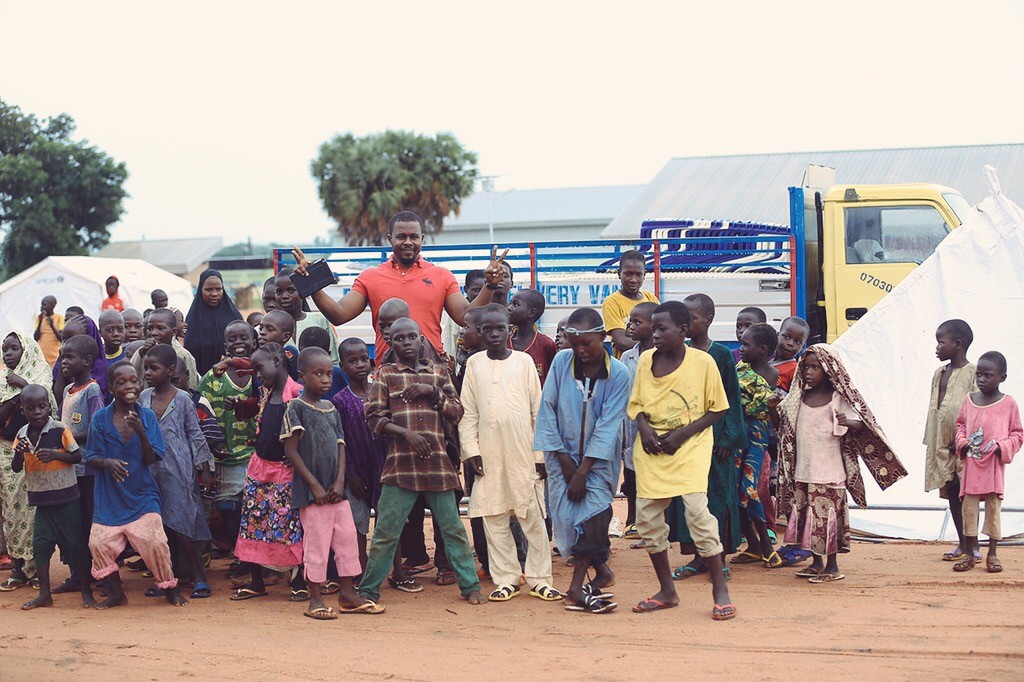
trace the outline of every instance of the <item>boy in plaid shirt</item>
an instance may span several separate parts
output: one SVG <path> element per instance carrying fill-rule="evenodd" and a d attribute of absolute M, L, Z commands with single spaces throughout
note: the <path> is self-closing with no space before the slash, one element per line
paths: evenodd
<path fill-rule="evenodd" d="M 446 368 L 420 358 L 422 339 L 418 325 L 408 318 L 400 318 L 391 325 L 390 334 L 396 362 L 381 367 L 366 404 L 366 422 L 376 434 L 388 436 L 388 452 L 381 480 L 382 485 L 372 543 L 359 591 L 363 596 L 376 601 L 380 598 L 380 586 L 389 573 L 404 524 L 419 495 L 423 494 L 444 540 L 448 559 L 457 577 L 462 596 L 472 605 L 485 603 L 466 532 L 460 519 L 453 491 L 461 487 L 457 472 L 446 452 L 443 422 L 458 423 L 463 414 L 463 409 Z"/>

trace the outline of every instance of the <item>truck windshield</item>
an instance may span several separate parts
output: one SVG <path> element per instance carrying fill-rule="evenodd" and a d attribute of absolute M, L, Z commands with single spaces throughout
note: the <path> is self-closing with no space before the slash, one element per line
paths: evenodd
<path fill-rule="evenodd" d="M 971 210 L 971 206 L 967 200 L 961 195 L 955 192 L 947 192 L 942 195 L 945 200 L 955 213 L 961 224 L 965 222 L 966 218 Z"/>
<path fill-rule="evenodd" d="M 950 230 L 939 213 L 933 206 L 890 206 L 886 207 L 854 207 L 845 209 L 847 264 L 872 263 L 920 263 L 932 253 Z"/>

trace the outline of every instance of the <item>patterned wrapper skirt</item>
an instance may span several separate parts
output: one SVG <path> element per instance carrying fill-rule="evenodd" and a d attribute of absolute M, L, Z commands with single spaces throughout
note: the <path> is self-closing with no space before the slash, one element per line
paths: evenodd
<path fill-rule="evenodd" d="M 748 417 L 746 424 L 749 444 L 745 451 L 736 451 L 735 461 L 738 471 L 738 489 L 740 505 L 746 510 L 751 519 L 766 520 L 765 497 L 770 498 L 770 494 L 767 490 L 767 479 L 763 488 L 761 482 L 767 469 L 770 473 L 770 462 L 767 451 L 771 436 L 770 423 Z"/>
<path fill-rule="evenodd" d="M 266 461 L 254 453 L 249 462 L 242 494 L 241 522 L 235 552 L 236 557 L 240 560 L 275 568 L 283 568 L 301 565 L 303 556 L 302 543 L 302 531 L 298 512 L 291 508 L 293 469 L 284 462 Z"/>
<path fill-rule="evenodd" d="M 790 514 L 785 537 L 785 545 L 796 545 L 819 556 L 850 551 L 850 528 L 846 487 L 797 482 L 795 486 L 795 492 L 793 508 Z"/>
<path fill-rule="evenodd" d="M 11 466 L 14 454 L 13 445 L 10 441 L 0 440 L 0 503 L 3 515 L 3 530 L 8 552 L 12 558 L 26 560 L 25 571 L 29 577 L 34 576 L 33 533 L 35 510 L 29 506 L 24 469 L 20 472 L 14 472 Z"/>

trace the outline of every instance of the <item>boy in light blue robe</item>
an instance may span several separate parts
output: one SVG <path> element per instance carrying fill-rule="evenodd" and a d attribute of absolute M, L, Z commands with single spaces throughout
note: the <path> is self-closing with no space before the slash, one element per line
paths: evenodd
<path fill-rule="evenodd" d="M 609 355 L 603 344 L 606 335 L 600 315 L 591 309 L 579 309 L 571 315 L 566 327 L 566 338 L 573 348 L 556 354 L 544 386 L 533 448 L 544 452 L 548 476 L 549 508 L 556 543 L 562 556 L 573 556 L 574 575 L 566 597 L 566 609 L 594 613 L 607 613 L 616 607 L 602 588 L 614 584 L 614 575 L 607 564 L 611 549 L 607 531 L 612 516 L 611 504 L 620 473 L 622 425 L 629 396 L 629 374 L 627 368 Z M 588 585 L 583 584 L 590 566 L 596 570 L 596 577 Z"/>

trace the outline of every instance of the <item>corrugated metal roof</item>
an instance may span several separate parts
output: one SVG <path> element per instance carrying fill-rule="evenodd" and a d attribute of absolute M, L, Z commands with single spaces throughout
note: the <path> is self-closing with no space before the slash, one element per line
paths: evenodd
<path fill-rule="evenodd" d="M 462 202 L 460 216 L 446 218 L 443 232 L 455 232 L 487 226 L 492 217 L 495 228 L 521 226 L 525 227 L 582 224 L 607 224 L 633 201 L 646 186 L 641 185 L 497 191 L 475 193 Z"/>
<path fill-rule="evenodd" d="M 174 274 L 183 275 L 192 272 L 206 262 L 223 247 L 223 239 L 219 237 L 155 240 L 125 241 L 111 243 L 99 251 L 95 256 L 107 258 L 136 258 L 144 260 Z"/>
<path fill-rule="evenodd" d="M 888 184 L 926 181 L 958 189 L 973 206 L 987 195 L 988 185 L 982 169 L 987 164 L 996 168 L 1003 192 L 1007 196 L 1018 201 L 1024 200 L 1024 144 L 993 145 L 813 152 L 680 158 L 670 160 L 644 190 L 603 230 L 602 237 L 637 237 L 643 220 L 706 219 L 789 224 L 787 187 L 801 184 L 806 165 L 813 164 L 835 167 L 838 183 Z"/>

